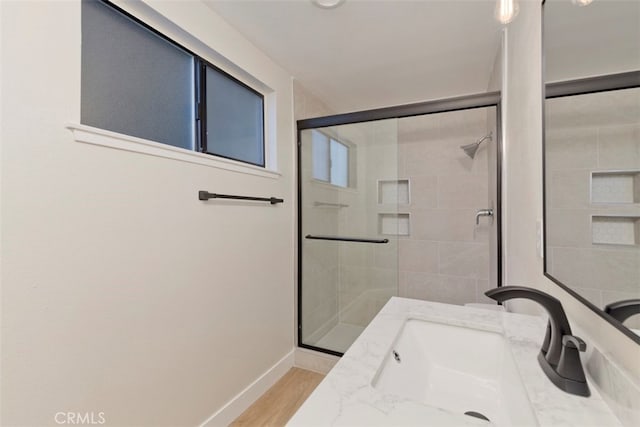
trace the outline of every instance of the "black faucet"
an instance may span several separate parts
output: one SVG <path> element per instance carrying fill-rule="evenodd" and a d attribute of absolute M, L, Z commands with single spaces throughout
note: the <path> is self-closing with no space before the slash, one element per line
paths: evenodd
<path fill-rule="evenodd" d="M 629 299 L 611 303 L 605 306 L 605 313 L 609 314 L 615 319 L 622 323 L 627 319 L 632 316 L 640 313 L 640 299 Z"/>
<path fill-rule="evenodd" d="M 532 300 L 543 306 L 548 313 L 549 317 L 546 334 L 538 358 L 539 364 L 549 379 L 559 388 L 569 393 L 586 397 L 590 396 L 590 392 L 580 359 L 579 352 L 586 350 L 586 345 L 583 340 L 573 335 L 567 317 L 559 300 L 539 290 L 518 286 L 506 286 L 491 289 L 484 294 L 500 303 L 510 299 L 521 298 Z"/>

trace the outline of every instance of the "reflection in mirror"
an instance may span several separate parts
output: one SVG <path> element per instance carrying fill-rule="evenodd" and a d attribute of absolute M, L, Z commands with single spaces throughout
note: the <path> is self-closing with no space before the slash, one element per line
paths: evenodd
<path fill-rule="evenodd" d="M 596 0 L 586 6 L 580 7 L 571 0 L 547 0 L 544 4 L 544 37 L 545 81 L 550 82 L 564 81 L 593 76 L 613 74 L 640 69 L 640 2 L 636 0 Z"/>
<path fill-rule="evenodd" d="M 624 324 L 630 318 L 636 315 L 640 315 L 640 299 L 630 299 L 628 300 L 616 301 L 605 306 L 605 313 L 606 313 L 618 321 Z M 636 334 L 640 336 L 640 330 L 634 328 L 630 326 L 632 331 Z"/>
<path fill-rule="evenodd" d="M 620 300 L 640 297 L 640 123 L 640 88 L 629 89 L 555 98 L 546 100 L 545 170 L 546 174 L 547 272 L 598 307 Z M 634 327 L 640 327 L 639 319 L 635 319 Z"/>
<path fill-rule="evenodd" d="M 615 315 L 617 304 L 640 298 L 640 72 L 640 1 L 597 0 L 585 7 L 575 6 L 571 0 L 547 0 L 544 6 L 544 40 L 546 96 L 545 111 L 544 173 L 545 177 L 545 274 L 626 333 L 640 344 L 640 339 L 630 331 L 640 330 L 640 316 L 626 309 L 624 319 Z M 615 83 L 622 72 L 631 77 L 630 84 L 620 85 Z M 599 80 L 590 89 L 591 80 Z"/>

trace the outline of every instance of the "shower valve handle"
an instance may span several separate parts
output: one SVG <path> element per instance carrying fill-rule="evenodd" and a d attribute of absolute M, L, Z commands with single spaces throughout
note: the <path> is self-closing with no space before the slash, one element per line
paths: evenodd
<path fill-rule="evenodd" d="M 493 217 L 493 209 L 481 209 L 477 211 L 475 219 L 476 221 L 476 225 L 479 225 L 479 220 L 481 216 Z"/>

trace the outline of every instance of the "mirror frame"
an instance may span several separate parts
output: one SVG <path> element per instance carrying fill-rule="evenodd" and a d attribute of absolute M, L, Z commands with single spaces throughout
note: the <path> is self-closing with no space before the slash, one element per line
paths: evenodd
<path fill-rule="evenodd" d="M 547 242 L 548 230 L 547 226 L 546 155 L 546 126 L 545 122 L 546 100 L 555 98 L 616 90 L 628 89 L 640 87 L 640 71 L 635 71 L 553 83 L 544 83 L 545 70 L 544 47 L 543 42 L 543 65 L 542 74 L 543 80 L 542 125 L 542 158 L 543 210 L 543 265 L 544 276 L 553 282 L 579 301 L 636 343 L 640 345 L 640 336 L 635 333 L 581 295 L 567 286 L 548 272 L 547 267 Z"/>

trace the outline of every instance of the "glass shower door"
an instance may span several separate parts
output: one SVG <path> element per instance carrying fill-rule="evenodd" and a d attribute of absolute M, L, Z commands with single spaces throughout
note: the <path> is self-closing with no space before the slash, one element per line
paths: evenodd
<path fill-rule="evenodd" d="M 398 180 L 397 119 L 301 130 L 300 141 L 300 202 L 299 341 L 301 346 L 341 355 L 350 346 L 390 297 L 398 294 L 398 238 L 408 233 L 408 214 L 400 212 L 399 203 L 408 204 L 408 181 Z"/>

